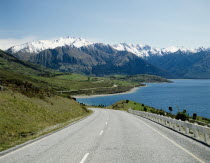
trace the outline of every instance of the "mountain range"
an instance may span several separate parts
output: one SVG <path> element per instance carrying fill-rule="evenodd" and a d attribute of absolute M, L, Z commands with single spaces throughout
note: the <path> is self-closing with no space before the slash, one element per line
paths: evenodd
<path fill-rule="evenodd" d="M 133 44 L 122 43 L 118 44 L 108 44 L 92 42 L 81 38 L 68 37 L 64 38 L 60 38 L 55 40 L 44 40 L 29 42 L 24 44 L 11 47 L 6 52 L 11 54 L 19 59 L 32 62 L 38 64 L 54 69 L 67 72 L 72 72 L 99 76 L 115 74 L 127 74 L 131 75 L 138 74 L 148 74 L 157 75 L 169 78 L 210 78 L 210 49 L 201 47 L 197 49 L 189 49 L 182 47 L 171 47 L 159 49 L 157 48 L 153 48 L 149 45 Z"/>

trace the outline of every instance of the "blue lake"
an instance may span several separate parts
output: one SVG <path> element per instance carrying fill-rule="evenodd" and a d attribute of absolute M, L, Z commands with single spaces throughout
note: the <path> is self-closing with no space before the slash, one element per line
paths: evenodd
<path fill-rule="evenodd" d="M 199 117 L 202 116 L 210 118 L 210 80 L 197 80 L 192 79 L 188 80 L 171 80 L 175 83 L 146 83 L 148 87 L 141 87 L 135 92 L 127 94 L 122 94 L 107 96 L 94 97 L 84 98 L 77 98 L 78 102 L 87 104 L 92 105 L 97 105 L 102 104 L 107 106 L 121 100 L 126 100 L 126 99 L 146 104 L 146 105 L 151 106 L 155 108 L 162 109 L 168 111 L 168 107 L 171 106 L 173 107 L 174 113 L 186 109 L 189 114 L 197 113 Z"/>

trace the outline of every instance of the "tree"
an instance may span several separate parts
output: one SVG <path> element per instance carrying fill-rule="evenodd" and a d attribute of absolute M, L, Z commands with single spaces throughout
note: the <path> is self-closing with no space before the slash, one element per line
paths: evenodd
<path fill-rule="evenodd" d="M 169 107 L 169 111 L 172 112 L 173 110 L 173 109 L 170 105 Z"/>
<path fill-rule="evenodd" d="M 144 111 L 147 112 L 147 108 L 145 107 L 144 106 Z"/>
<path fill-rule="evenodd" d="M 196 120 L 197 116 L 197 114 L 195 113 L 193 113 L 193 120 Z"/>

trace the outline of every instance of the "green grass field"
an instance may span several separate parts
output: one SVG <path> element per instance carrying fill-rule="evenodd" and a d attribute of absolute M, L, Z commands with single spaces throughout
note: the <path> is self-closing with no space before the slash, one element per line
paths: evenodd
<path fill-rule="evenodd" d="M 66 75 L 62 75 L 51 77 L 31 76 L 32 79 L 36 80 L 40 83 L 44 83 L 49 87 L 47 88 L 52 89 L 58 91 L 70 91 L 66 94 L 73 95 L 80 95 L 89 94 L 87 95 L 96 94 L 117 93 L 127 91 L 134 87 L 142 85 L 136 82 L 131 82 L 119 80 L 114 80 L 109 78 L 103 77 L 90 77 L 78 74 L 68 74 Z"/>

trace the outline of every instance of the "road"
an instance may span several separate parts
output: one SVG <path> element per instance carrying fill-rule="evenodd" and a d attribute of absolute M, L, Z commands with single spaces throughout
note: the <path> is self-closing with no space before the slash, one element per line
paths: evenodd
<path fill-rule="evenodd" d="M 185 136 L 182 135 L 162 126 L 141 117 L 136 116 L 123 111 L 110 110 L 106 109 L 94 109 L 94 114 L 87 118 L 58 132 L 37 141 L 5 155 L 0 158 L 0 163 L 85 163 L 91 162 L 96 163 L 101 163 L 105 162 L 110 163 L 145 163 L 151 163 L 155 162 L 160 163 L 176 163 L 210 162 L 210 148 Z"/>

